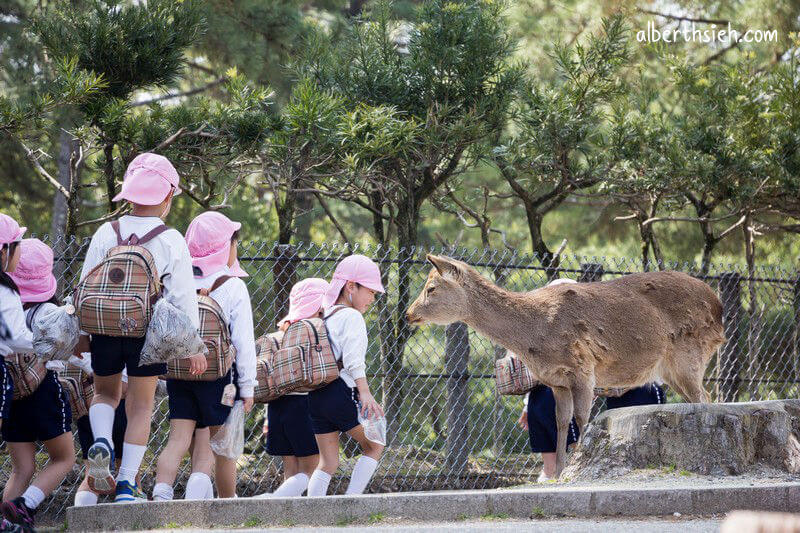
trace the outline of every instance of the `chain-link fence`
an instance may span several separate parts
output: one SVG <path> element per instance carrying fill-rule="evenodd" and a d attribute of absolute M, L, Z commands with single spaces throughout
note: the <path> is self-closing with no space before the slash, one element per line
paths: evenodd
<path fill-rule="evenodd" d="M 275 322 L 286 312 L 291 284 L 307 277 L 330 278 L 337 261 L 354 251 L 368 255 L 380 264 L 386 289 L 366 316 L 370 341 L 367 357 L 367 374 L 371 390 L 387 411 L 390 441 L 369 490 L 375 492 L 445 489 L 487 488 L 524 482 L 538 473 L 538 458 L 529 452 L 526 433 L 516 424 L 522 410 L 522 397 L 500 397 L 493 383 L 494 360 L 505 351 L 461 324 L 409 330 L 403 314 L 423 286 L 430 268 L 423 251 L 322 245 L 281 246 L 270 243 L 250 242 L 240 244 L 240 262 L 250 275 L 248 282 L 258 336 L 275 330 Z M 739 401 L 797 397 L 800 376 L 798 324 L 800 320 L 800 285 L 797 271 L 760 267 L 751 273 L 736 265 L 714 266 L 703 276 L 694 264 L 670 264 L 665 267 L 692 273 L 712 285 L 723 301 L 726 336 L 729 340 L 709 364 L 705 384 L 715 400 Z M 450 249 L 434 251 L 469 262 L 498 284 L 517 292 L 542 287 L 551 277 L 563 277 L 596 282 L 643 270 L 642 261 L 593 257 L 561 257 L 558 268 L 544 269 L 537 258 L 507 251 Z M 282 480 L 280 459 L 266 455 L 262 430 L 264 406 L 257 406 L 248 418 L 246 451 L 239 464 L 238 494 L 251 495 L 274 490 Z M 79 275 L 86 242 L 55 243 L 57 275 L 63 295 L 69 293 Z M 167 401 L 158 399 L 149 447 L 142 469 L 145 489 L 151 490 L 157 456 L 168 436 Z M 71 501 L 84 471 L 79 466 L 44 505 L 46 514 L 60 516 Z M 358 450 L 351 442 L 344 442 L 340 472 L 331 485 L 336 492 L 343 491 Z M 189 470 L 185 462 L 181 468 L 175 495 L 180 498 Z M 11 464 L 6 453 L 0 457 L 0 467 L 7 475 Z M 594 412 L 603 407 L 599 399 Z M 671 401 L 681 401 L 671 393 Z"/>

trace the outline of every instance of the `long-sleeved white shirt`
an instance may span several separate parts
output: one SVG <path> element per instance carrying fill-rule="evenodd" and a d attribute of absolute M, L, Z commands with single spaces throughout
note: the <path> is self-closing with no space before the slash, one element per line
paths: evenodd
<path fill-rule="evenodd" d="M 5 356 L 15 353 L 33 352 L 32 341 L 32 334 L 26 325 L 26 317 L 19 294 L 4 285 L 0 285 L 0 312 L 9 329 L 11 334 L 11 338 L 0 342 L 0 355 Z"/>
<path fill-rule="evenodd" d="M 152 253 L 158 273 L 162 280 L 164 289 L 164 296 L 171 304 L 187 313 L 195 327 L 199 327 L 199 318 L 191 259 L 186 242 L 180 232 L 174 229 L 170 229 L 141 245 Z M 105 223 L 95 232 L 86 255 L 81 274 L 81 280 L 105 258 L 108 251 L 117 245 L 117 237 L 110 223 Z M 141 237 L 164 222 L 159 217 L 143 217 L 126 215 L 119 218 L 121 235 L 124 240 L 133 234 Z"/>
<path fill-rule="evenodd" d="M 238 383 L 240 395 L 245 398 L 253 396 L 256 383 L 256 357 L 253 318 L 251 304 L 248 289 L 243 280 L 234 276 L 208 295 L 214 299 L 224 312 L 226 321 L 230 329 L 232 343 L 236 351 L 236 367 L 238 375 Z M 197 289 L 208 289 L 221 275 L 230 275 L 230 271 L 226 268 L 208 276 L 193 278 Z"/>
<path fill-rule="evenodd" d="M 331 316 L 325 321 L 332 349 L 337 360 L 341 360 L 344 368 L 340 372 L 340 376 L 350 388 L 357 386 L 354 380 L 366 377 L 366 353 L 368 345 L 368 340 L 366 324 L 362 314 L 354 308 L 346 307 Z M 325 311 L 325 316 L 329 316 L 335 307 Z"/>

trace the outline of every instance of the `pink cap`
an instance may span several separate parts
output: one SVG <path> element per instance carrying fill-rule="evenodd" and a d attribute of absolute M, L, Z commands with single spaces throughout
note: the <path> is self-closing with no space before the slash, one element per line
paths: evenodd
<path fill-rule="evenodd" d="M 324 296 L 328 290 L 330 285 L 326 280 L 319 278 L 307 278 L 297 283 L 292 287 L 289 299 L 290 301 L 290 308 L 286 317 L 277 322 L 280 327 L 286 321 L 293 323 L 299 320 L 312 317 L 321 309 Z"/>
<path fill-rule="evenodd" d="M 57 282 L 52 272 L 54 257 L 52 249 L 47 245 L 38 239 L 31 238 L 20 241 L 20 259 L 16 270 L 9 275 L 17 285 L 20 291 L 20 298 L 23 303 L 36 302 L 44 302 L 52 298 L 57 289 Z"/>
<path fill-rule="evenodd" d="M 229 274 L 236 277 L 249 277 L 249 274 L 245 271 L 243 269 L 240 265 L 238 259 L 237 259 L 232 266 L 228 267 Z"/>
<path fill-rule="evenodd" d="M 192 260 L 192 265 L 201 269 L 203 277 L 208 276 L 227 267 L 230 255 L 231 236 L 242 227 L 240 223 L 231 221 L 228 217 L 218 212 L 208 211 L 199 215 L 193 219 L 186 231 L 185 237 Z M 232 275 L 241 277 L 247 275 L 238 265 L 238 260 L 230 269 Z"/>
<path fill-rule="evenodd" d="M 120 193 L 114 197 L 113 201 L 127 200 L 140 205 L 157 205 L 164 201 L 170 192 L 174 189 L 174 195 L 180 194 L 179 181 L 179 176 L 176 170 L 169 160 L 163 156 L 151 153 L 142 153 L 132 160 L 126 171 Z"/>
<path fill-rule="evenodd" d="M 0 245 L 2 245 L 20 241 L 27 228 L 25 227 L 20 227 L 18 223 L 10 216 L 0 213 Z"/>
<path fill-rule="evenodd" d="M 385 292 L 384 288 L 381 281 L 381 274 L 378 265 L 366 256 L 358 254 L 354 254 L 347 257 L 338 263 L 331 281 L 329 289 L 325 296 L 323 303 L 323 307 L 327 308 L 332 306 L 337 299 L 347 281 L 352 281 L 360 284 L 370 289 L 381 293 Z"/>

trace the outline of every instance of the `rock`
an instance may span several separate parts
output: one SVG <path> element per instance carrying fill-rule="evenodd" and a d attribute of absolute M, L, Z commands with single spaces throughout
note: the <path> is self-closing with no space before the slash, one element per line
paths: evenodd
<path fill-rule="evenodd" d="M 598 479 L 623 475 L 635 469 L 658 468 L 680 472 L 685 471 L 707 475 L 737 475 L 748 471 L 768 469 L 793 474 L 800 474 L 800 400 L 777 400 L 773 401 L 714 404 L 680 404 L 652 405 L 608 410 L 597 417 L 587 428 L 577 449 L 572 454 L 562 476 L 571 479 Z"/>

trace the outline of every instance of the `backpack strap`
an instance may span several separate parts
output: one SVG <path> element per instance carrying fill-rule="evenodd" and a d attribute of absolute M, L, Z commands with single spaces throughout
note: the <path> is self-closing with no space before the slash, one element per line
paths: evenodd
<path fill-rule="evenodd" d="M 44 302 L 39 302 L 41 303 L 36 303 L 28 307 L 26 315 L 26 327 L 32 331 L 32 327 L 35 316 L 38 312 L 42 306 Z"/>
<path fill-rule="evenodd" d="M 198 289 L 197 293 L 202 295 L 207 296 L 212 292 L 213 292 L 229 280 L 235 276 L 223 275 L 216 279 L 210 287 L 206 289 Z"/>
<path fill-rule="evenodd" d="M 348 306 L 342 305 L 336 305 L 333 309 L 328 315 L 323 318 L 323 322 L 327 321 L 333 315 L 347 307 Z M 336 360 L 337 367 L 341 372 L 344 368 L 343 361 L 342 358 Z"/>
<path fill-rule="evenodd" d="M 164 223 L 154 228 L 141 237 L 134 234 L 132 234 L 126 239 L 122 239 L 119 220 L 115 220 L 110 224 L 114 230 L 117 237 L 117 241 L 118 245 L 142 245 L 169 229 Z"/>

